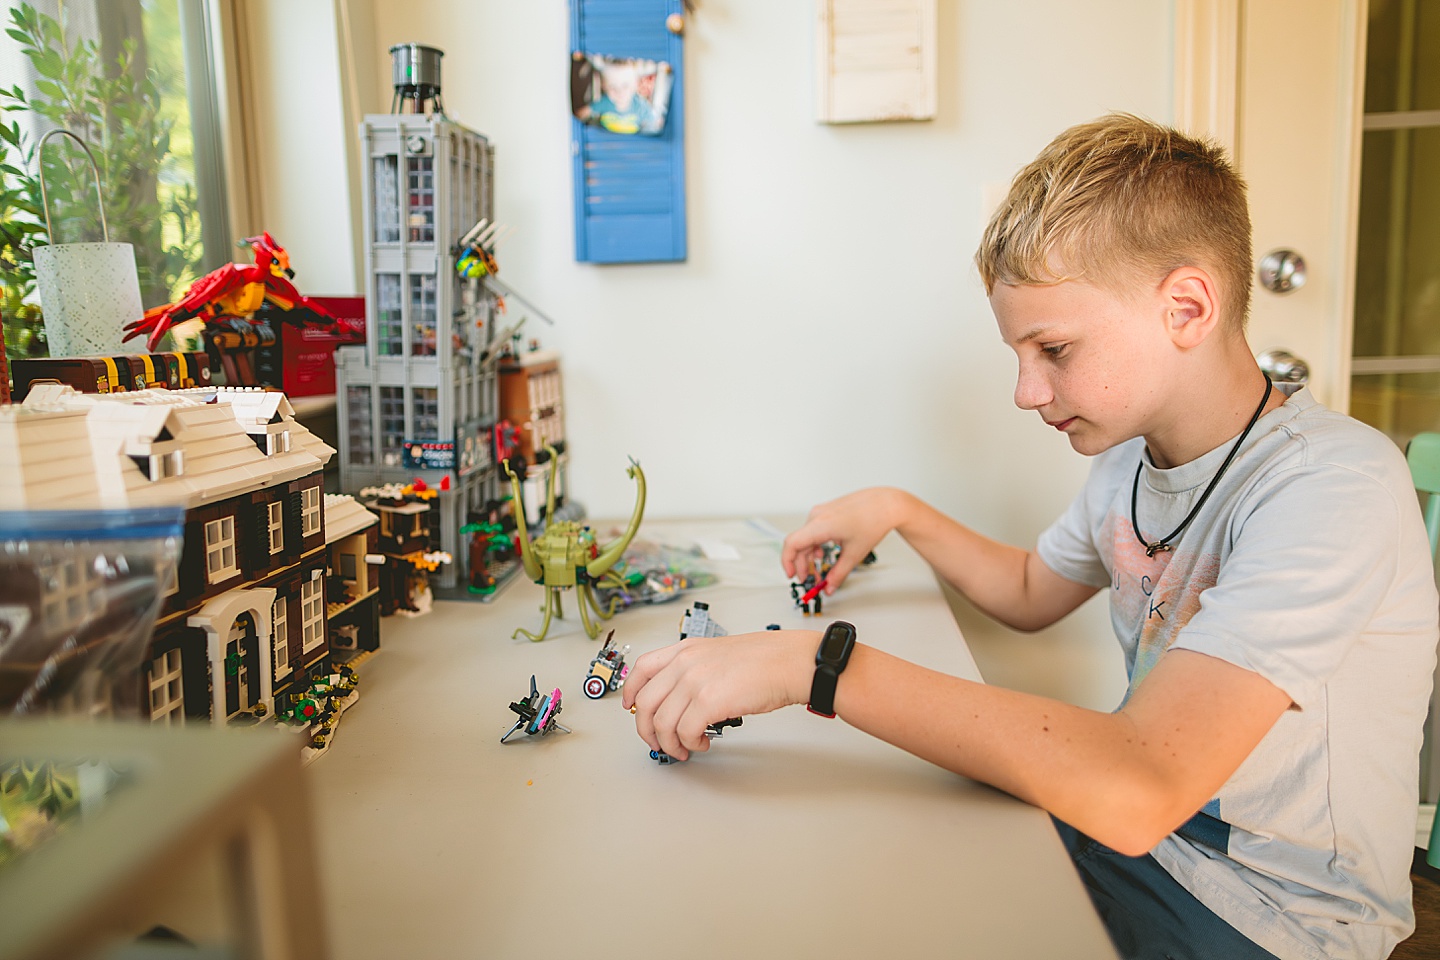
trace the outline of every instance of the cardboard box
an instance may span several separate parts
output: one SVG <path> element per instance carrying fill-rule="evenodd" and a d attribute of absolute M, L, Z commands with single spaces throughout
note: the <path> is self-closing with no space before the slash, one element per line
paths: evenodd
<path fill-rule="evenodd" d="M 354 332 L 342 331 L 337 327 L 327 329 L 308 327 L 301 328 L 289 323 L 278 322 L 280 345 L 279 385 L 289 397 L 332 395 L 336 392 L 334 349 L 340 345 L 364 343 L 365 299 L 359 296 L 333 297 L 312 297 L 341 319 L 351 320 L 356 328 Z"/>

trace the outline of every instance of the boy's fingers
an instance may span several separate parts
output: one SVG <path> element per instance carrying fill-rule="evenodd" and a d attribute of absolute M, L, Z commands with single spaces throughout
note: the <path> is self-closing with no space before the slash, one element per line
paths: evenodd
<path fill-rule="evenodd" d="M 637 734 L 653 749 L 659 749 L 656 714 L 666 701 L 671 697 L 677 674 L 672 670 L 663 670 L 653 674 L 648 682 L 634 697 L 633 703 Z"/>
<path fill-rule="evenodd" d="M 678 652 L 678 644 L 671 644 L 642 655 L 636 662 L 627 676 L 622 691 L 621 705 L 627 710 L 635 706 L 637 697 L 646 685 Z"/>
<path fill-rule="evenodd" d="M 847 559 L 846 553 L 842 551 L 840 557 L 827 575 L 827 585 L 825 591 L 826 595 L 832 594 L 845 580 L 856 565 L 854 559 Z"/>
<path fill-rule="evenodd" d="M 688 758 L 688 750 L 681 741 L 676 728 L 685 711 L 689 706 L 687 699 L 675 691 L 657 706 L 653 714 L 653 732 L 660 749 L 679 760 Z"/>
<path fill-rule="evenodd" d="M 680 742 L 691 752 L 706 752 L 709 747 L 709 738 L 704 734 L 709 722 L 696 701 L 691 701 L 677 724 L 677 732 Z"/>
<path fill-rule="evenodd" d="M 790 534 L 783 542 L 781 560 L 783 569 L 787 576 L 792 578 L 796 576 L 802 560 L 813 547 L 813 542 L 803 528 Z"/>

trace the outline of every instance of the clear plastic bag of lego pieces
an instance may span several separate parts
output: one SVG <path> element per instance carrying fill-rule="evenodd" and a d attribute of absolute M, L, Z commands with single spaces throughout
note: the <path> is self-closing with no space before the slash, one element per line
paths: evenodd
<path fill-rule="evenodd" d="M 612 572 L 596 584 L 596 592 L 603 608 L 613 599 L 618 600 L 617 610 L 639 603 L 660 603 L 674 600 L 687 591 L 713 584 L 717 578 L 699 547 L 681 547 L 649 540 L 636 539 L 632 542 Z"/>
<path fill-rule="evenodd" d="M 0 512 L 0 715 L 50 713 L 135 716 L 140 708 L 139 670 L 148 652 L 152 629 L 166 592 L 174 586 L 185 512 L 176 506 L 110 510 L 71 510 Z"/>

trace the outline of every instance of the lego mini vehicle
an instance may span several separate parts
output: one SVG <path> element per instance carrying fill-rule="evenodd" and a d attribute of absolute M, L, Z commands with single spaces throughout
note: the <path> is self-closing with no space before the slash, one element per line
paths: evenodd
<path fill-rule="evenodd" d="M 723 728 L 743 726 L 743 718 L 731 718 L 707 725 L 705 732 L 707 738 L 712 739 L 723 736 Z M 648 755 L 662 765 L 672 764 L 678 762 L 674 757 L 660 750 L 651 750 Z"/>
<path fill-rule="evenodd" d="M 503 735 L 500 742 L 504 743 L 517 731 L 523 729 L 526 734 L 532 736 L 543 736 L 557 729 L 566 733 L 572 732 L 556 721 L 562 708 L 562 697 L 560 689 L 556 688 L 550 693 L 543 696 L 539 694 L 535 676 L 532 674 L 529 697 L 509 704 L 509 708 L 521 718 Z"/>
<path fill-rule="evenodd" d="M 680 641 L 690 637 L 704 637 L 727 636 L 727 631 L 717 623 L 710 618 L 708 604 L 700 601 L 695 601 L 683 616 L 680 625 Z"/>
<path fill-rule="evenodd" d="M 609 691 L 619 690 L 623 685 L 630 668 L 625 661 L 625 656 L 630 649 L 629 645 L 618 651 L 614 648 L 613 639 L 614 630 L 610 630 L 603 647 L 591 662 L 583 686 L 584 694 L 591 699 L 600 699 Z"/>

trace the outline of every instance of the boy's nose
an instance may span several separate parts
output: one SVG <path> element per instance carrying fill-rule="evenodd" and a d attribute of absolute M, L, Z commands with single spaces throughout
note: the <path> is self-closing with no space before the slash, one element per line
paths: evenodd
<path fill-rule="evenodd" d="M 1035 410 L 1047 405 L 1053 399 L 1052 392 L 1044 378 L 1035 374 L 1022 365 L 1017 377 L 1014 399 L 1016 406 L 1024 410 Z"/>

